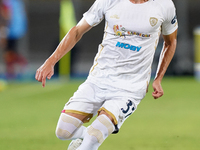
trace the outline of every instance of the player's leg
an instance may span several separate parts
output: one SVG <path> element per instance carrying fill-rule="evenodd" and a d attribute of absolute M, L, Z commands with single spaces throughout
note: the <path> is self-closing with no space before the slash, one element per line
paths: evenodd
<path fill-rule="evenodd" d="M 78 150 L 97 150 L 98 148 L 109 135 L 113 132 L 115 128 L 114 123 L 114 119 L 108 114 L 104 111 L 101 111 L 98 117 L 93 122 L 89 127 L 86 133 L 85 134 L 82 144 L 78 148 Z"/>
<path fill-rule="evenodd" d="M 63 112 L 60 117 L 57 126 L 56 131 L 56 135 L 59 139 L 64 140 L 72 140 L 68 147 L 68 150 L 75 150 L 79 147 L 82 142 L 82 138 L 83 139 L 87 129 L 86 127 L 82 125 L 83 123 L 88 121 L 88 118 L 91 118 L 91 115 L 82 115 L 74 113 L 67 113 Z"/>
<path fill-rule="evenodd" d="M 59 139 L 64 140 L 69 140 L 78 138 L 82 138 L 84 137 L 84 133 L 86 129 L 86 127 L 82 126 L 83 122 L 86 120 L 87 116 L 82 115 L 78 114 L 68 113 L 62 112 L 58 121 L 56 131 L 56 135 Z"/>
<path fill-rule="evenodd" d="M 66 105 L 65 104 L 64 110 L 60 116 L 57 126 L 56 131 L 56 136 L 60 139 L 65 140 L 69 140 L 79 138 L 83 138 L 86 131 L 86 126 L 85 128 L 82 124 L 89 121 L 97 112 L 98 108 L 99 109 L 103 102 L 97 101 L 99 102 L 94 101 L 94 91 L 96 91 L 93 86 L 92 84 L 86 82 L 81 85 L 77 91 L 78 92 L 75 92 L 73 96 Z"/>
<path fill-rule="evenodd" d="M 99 115 L 95 121 L 90 126 L 85 134 L 83 142 L 77 150 L 97 150 L 98 148 L 108 136 L 112 133 L 118 133 L 119 129 L 123 123 L 136 109 L 140 101 L 131 100 L 126 98 L 123 98 L 119 99 L 119 98 L 116 100 L 109 100 L 105 101 L 105 102 L 98 112 L 99 112 Z"/>

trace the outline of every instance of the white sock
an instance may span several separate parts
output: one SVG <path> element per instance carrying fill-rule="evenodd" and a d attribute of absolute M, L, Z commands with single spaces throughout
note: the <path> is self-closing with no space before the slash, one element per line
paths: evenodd
<path fill-rule="evenodd" d="M 84 123 L 80 120 L 67 114 L 63 113 L 60 116 L 57 126 L 56 131 L 56 135 L 59 139 L 64 140 L 70 140 L 76 138 L 81 138 L 85 135 L 82 134 L 84 134 L 84 130 L 87 128 L 81 125 Z"/>
<path fill-rule="evenodd" d="M 82 126 L 76 130 L 73 134 L 71 138 L 71 140 L 79 138 L 83 139 L 87 130 L 88 129 L 84 126 Z"/>
<path fill-rule="evenodd" d="M 114 131 L 114 126 L 110 119 L 105 115 L 104 114 L 99 116 L 98 116 L 96 120 L 92 123 L 85 134 L 82 144 L 76 149 L 78 150 L 97 150 L 98 148 L 108 136 L 109 135 Z"/>

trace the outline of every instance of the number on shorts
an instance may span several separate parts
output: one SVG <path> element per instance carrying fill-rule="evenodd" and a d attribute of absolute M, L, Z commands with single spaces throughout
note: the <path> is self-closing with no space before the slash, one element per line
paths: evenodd
<path fill-rule="evenodd" d="M 132 114 L 133 111 L 135 110 L 133 103 L 131 100 L 128 100 L 127 107 L 126 109 L 122 108 L 121 109 L 124 114 L 126 114 L 128 115 L 125 116 L 125 118 Z M 128 114 L 126 113 L 128 113 L 130 109 L 132 110 L 131 113 Z"/>

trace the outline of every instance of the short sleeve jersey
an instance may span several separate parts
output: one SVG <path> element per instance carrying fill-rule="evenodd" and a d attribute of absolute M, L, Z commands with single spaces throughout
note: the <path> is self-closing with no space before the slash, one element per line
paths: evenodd
<path fill-rule="evenodd" d="M 98 52 L 94 60 L 94 63 L 90 71 L 88 78 L 91 82 L 100 86 L 112 86 L 121 89 L 127 90 L 135 94 L 135 98 L 141 99 L 145 96 L 151 73 L 151 66 L 156 48 L 159 40 L 160 32 L 164 35 L 168 35 L 174 32 L 178 27 L 176 16 L 175 7 L 172 0 L 150 0 L 144 3 L 139 4 L 135 4 L 127 0 L 96 0 L 89 10 L 83 15 L 88 24 L 92 26 L 96 25 L 105 19 L 105 31 L 102 43 L 99 45 Z"/>

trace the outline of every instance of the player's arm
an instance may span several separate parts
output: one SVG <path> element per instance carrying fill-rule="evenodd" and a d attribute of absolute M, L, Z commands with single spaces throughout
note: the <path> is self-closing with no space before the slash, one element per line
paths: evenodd
<path fill-rule="evenodd" d="M 86 22 L 84 18 L 80 20 L 80 22 L 69 31 L 59 44 L 55 51 L 53 53 L 44 63 L 39 69 L 38 67 L 35 77 L 37 81 L 42 82 L 42 86 L 44 87 L 46 82 L 46 78 L 50 79 L 54 73 L 54 67 L 57 62 L 67 53 L 73 48 L 76 43 L 80 40 L 84 33 L 85 33 L 91 29 L 92 27 Z"/>
<path fill-rule="evenodd" d="M 161 84 L 161 82 L 166 71 L 174 55 L 176 47 L 177 41 L 177 29 L 176 31 L 169 35 L 163 35 L 164 40 L 164 44 L 163 49 L 160 55 L 159 63 L 157 73 L 157 75 L 153 83 L 153 87 L 154 91 L 152 94 L 155 100 L 156 99 L 160 97 L 164 94 Z"/>

